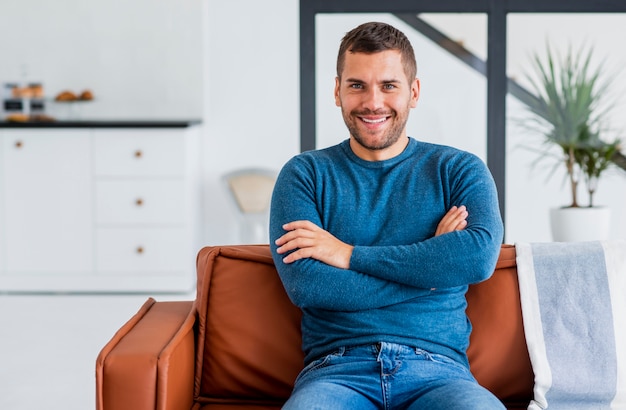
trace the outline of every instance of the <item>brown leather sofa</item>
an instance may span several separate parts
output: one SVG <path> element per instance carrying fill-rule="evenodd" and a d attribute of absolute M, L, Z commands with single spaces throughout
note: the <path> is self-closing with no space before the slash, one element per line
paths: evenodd
<path fill-rule="evenodd" d="M 98 410 L 191 409 L 195 410 L 278 409 L 290 394 L 293 381 L 303 365 L 303 355 L 300 348 L 300 311 L 288 299 L 275 270 L 267 244 L 239 246 L 207 247 L 199 252 L 197 260 L 197 296 L 195 301 L 157 302 L 151 298 L 138 311 L 113 337 L 98 355 L 96 366 L 96 401 Z M 533 375 L 523 332 L 514 246 L 503 245 L 494 275 L 483 283 L 471 286 L 467 294 L 468 306 L 467 313 L 473 325 L 468 354 L 472 371 L 479 382 L 496 394 L 509 409 L 525 409 L 532 397 Z"/>

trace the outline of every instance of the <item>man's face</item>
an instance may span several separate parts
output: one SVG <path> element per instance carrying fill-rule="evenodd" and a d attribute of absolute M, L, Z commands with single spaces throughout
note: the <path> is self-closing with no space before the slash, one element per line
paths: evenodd
<path fill-rule="evenodd" d="M 408 80 L 404 71 L 400 51 L 389 50 L 370 54 L 348 52 L 345 57 L 345 63 L 341 78 L 336 78 L 335 95 L 335 104 L 341 108 L 343 117 L 351 136 L 351 146 L 357 155 L 366 160 L 381 160 L 391 158 L 402 152 L 407 144 L 406 125 L 410 109 L 416 106 L 419 95 L 419 81 L 415 79 Z"/>

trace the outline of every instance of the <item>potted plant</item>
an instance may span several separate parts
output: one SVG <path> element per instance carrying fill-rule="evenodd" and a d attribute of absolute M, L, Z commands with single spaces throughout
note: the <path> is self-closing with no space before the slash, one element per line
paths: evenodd
<path fill-rule="evenodd" d="M 567 205 L 551 211 L 551 224 L 554 241 L 563 241 L 604 239 L 608 237 L 610 213 L 608 208 L 595 206 L 593 200 L 601 175 L 611 166 L 619 151 L 619 139 L 608 140 L 611 131 L 608 127 L 608 116 L 615 104 L 609 97 L 613 77 L 603 76 L 604 65 L 598 65 L 596 69 L 591 67 L 592 49 L 574 54 L 570 49 L 564 58 L 558 60 L 548 44 L 545 62 L 536 54 L 533 58 L 533 71 L 527 76 L 537 96 L 528 100 L 528 110 L 534 115 L 524 121 L 524 126 L 543 135 L 544 150 L 540 150 L 540 159 L 556 158 L 551 175 L 558 169 L 564 167 L 572 201 Z M 587 206 L 581 206 L 578 197 L 578 188 L 581 181 L 585 183 L 589 197 Z M 556 146 L 559 153 L 555 156 L 552 149 Z"/>

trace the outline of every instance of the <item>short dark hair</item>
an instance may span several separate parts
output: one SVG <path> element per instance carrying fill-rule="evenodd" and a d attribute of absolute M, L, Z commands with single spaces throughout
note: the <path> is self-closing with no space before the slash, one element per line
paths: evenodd
<path fill-rule="evenodd" d="M 337 75 L 340 79 L 345 65 L 345 56 L 347 52 L 356 53 L 365 53 L 370 54 L 390 50 L 399 50 L 401 53 L 401 58 L 408 81 L 411 82 L 416 78 L 417 72 L 417 67 L 413 48 L 407 37 L 399 30 L 389 24 L 378 22 L 369 22 L 360 25 L 347 33 L 342 39 L 339 50 L 337 60 Z"/>

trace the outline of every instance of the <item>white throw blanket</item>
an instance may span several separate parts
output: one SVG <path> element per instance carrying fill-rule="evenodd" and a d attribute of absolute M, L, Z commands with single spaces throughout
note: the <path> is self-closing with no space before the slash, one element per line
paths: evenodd
<path fill-rule="evenodd" d="M 516 244 L 518 275 L 525 333 L 531 361 L 535 375 L 534 399 L 529 406 L 529 410 L 546 409 L 626 409 L 626 240 L 591 242 Z"/>

